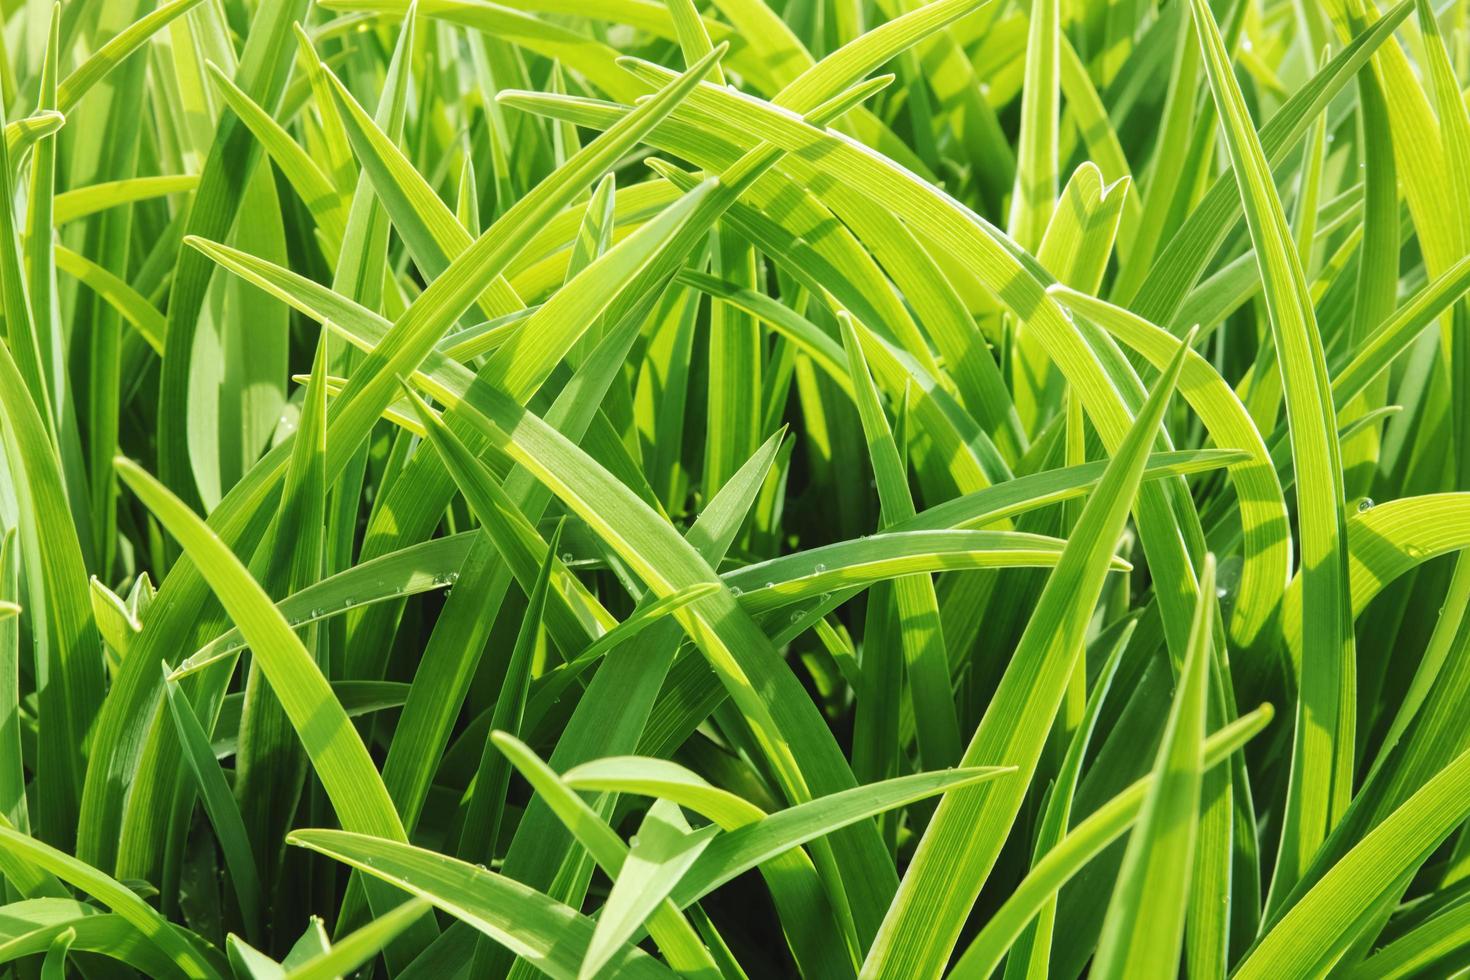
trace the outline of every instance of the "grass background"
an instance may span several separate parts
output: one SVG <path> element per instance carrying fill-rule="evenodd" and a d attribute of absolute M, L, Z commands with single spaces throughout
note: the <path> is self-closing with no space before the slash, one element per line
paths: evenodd
<path fill-rule="evenodd" d="M 1470 967 L 1470 733 L 1462 709 L 1470 689 L 1470 180 L 1470 5 L 1364 0 L 510 0 L 5 0 L 0 66 L 0 432 L 0 965 L 19 977 L 595 977 L 1447 977 Z"/>

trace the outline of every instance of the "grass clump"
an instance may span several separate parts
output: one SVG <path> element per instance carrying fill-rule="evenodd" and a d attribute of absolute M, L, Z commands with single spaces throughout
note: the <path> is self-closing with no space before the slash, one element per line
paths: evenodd
<path fill-rule="evenodd" d="M 1450 976 L 1470 966 L 1470 725 L 1470 435 L 1470 58 L 1463 3 L 1038 0 L 610 0 L 594 4 L 465 0 L 21 0 L 1 5 L 0 412 L 0 966 L 14 976 L 479 977 L 1249 978 Z"/>

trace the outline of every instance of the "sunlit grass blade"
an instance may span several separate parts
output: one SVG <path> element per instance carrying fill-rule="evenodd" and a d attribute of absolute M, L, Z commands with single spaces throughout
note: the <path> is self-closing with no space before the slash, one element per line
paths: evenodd
<path fill-rule="evenodd" d="M 80 536 L 70 517 L 56 443 L 6 344 L 0 345 L 0 403 L 7 421 L 5 442 L 10 484 L 22 503 L 26 526 L 19 540 L 27 570 L 27 603 L 33 612 L 45 610 L 39 621 L 37 656 L 51 680 L 39 694 L 46 729 L 38 744 L 38 799 L 32 819 L 35 830 L 56 842 L 69 843 L 75 834 L 77 803 L 83 776 L 82 750 L 102 698 L 102 652 L 91 614 Z M 16 324 L 25 312 L 7 322 Z"/>
<path fill-rule="evenodd" d="M 1191 3 L 1207 69 L 1263 279 L 1273 340 L 1281 367 L 1296 476 L 1303 574 L 1304 615 L 1311 622 L 1309 648 L 1305 648 L 1289 796 L 1273 887 L 1288 889 L 1342 812 L 1350 795 L 1355 749 L 1353 640 L 1346 578 L 1343 482 L 1334 411 L 1319 332 L 1305 280 L 1259 139 L 1256 135 L 1212 15 L 1202 3 Z"/>
<path fill-rule="evenodd" d="M 1279 975 L 1278 971 L 1316 972 L 1330 970 L 1354 938 L 1354 926 L 1423 862 L 1465 815 L 1465 783 L 1470 777 L 1470 753 L 1462 753 L 1350 850 L 1270 929 L 1240 965 L 1234 976 L 1252 978 Z"/>
<path fill-rule="evenodd" d="M 607 874 L 615 879 L 626 862 L 630 848 L 607 823 L 605 819 L 567 784 L 523 742 L 508 733 L 491 731 L 490 742 L 522 775 L 559 821 Z M 679 914 L 676 908 L 662 896 L 648 916 L 648 929 L 670 960 L 685 972 L 701 974 L 712 966 L 712 962 L 689 924 Z"/>

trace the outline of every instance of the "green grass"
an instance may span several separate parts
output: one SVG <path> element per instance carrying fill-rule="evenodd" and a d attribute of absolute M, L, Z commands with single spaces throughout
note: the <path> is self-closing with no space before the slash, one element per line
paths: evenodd
<path fill-rule="evenodd" d="M 1470 295 L 1470 3 L 1244 0 L 63 0 L 0 0 L 0 461 L 0 969 L 5 977 L 478 977 L 1159 978 L 1450 977 L 1470 963 Z"/>

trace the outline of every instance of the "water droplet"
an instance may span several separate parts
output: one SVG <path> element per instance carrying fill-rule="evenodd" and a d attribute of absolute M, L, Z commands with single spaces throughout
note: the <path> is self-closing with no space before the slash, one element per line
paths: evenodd
<path fill-rule="evenodd" d="M 1357 510 L 1360 513 L 1366 512 L 1372 509 L 1375 505 L 1374 501 L 1369 497 L 1363 497 L 1358 501 Z"/>
<path fill-rule="evenodd" d="M 729 590 L 732 596 L 737 597 L 737 598 L 743 594 L 741 588 L 737 586 L 730 586 Z"/>
<path fill-rule="evenodd" d="M 1217 598 L 1222 599 L 1226 598 L 1227 594 L 1227 589 L 1220 587 L 1216 590 Z"/>
<path fill-rule="evenodd" d="M 573 556 L 571 552 L 564 552 L 561 556 L 561 561 L 565 564 L 570 564 L 573 560 Z"/>
<path fill-rule="evenodd" d="M 773 588 L 775 584 L 773 581 L 765 581 L 765 588 Z"/>
<path fill-rule="evenodd" d="M 639 836 L 635 835 L 630 838 L 630 847 L 638 847 L 640 842 Z"/>
<path fill-rule="evenodd" d="M 823 563 L 817 563 L 814 567 L 814 573 L 819 575 L 823 573 L 827 570 L 827 566 Z"/>
<path fill-rule="evenodd" d="M 799 610 L 791 612 L 790 621 L 793 623 L 799 623 L 803 617 L 803 613 Z"/>

